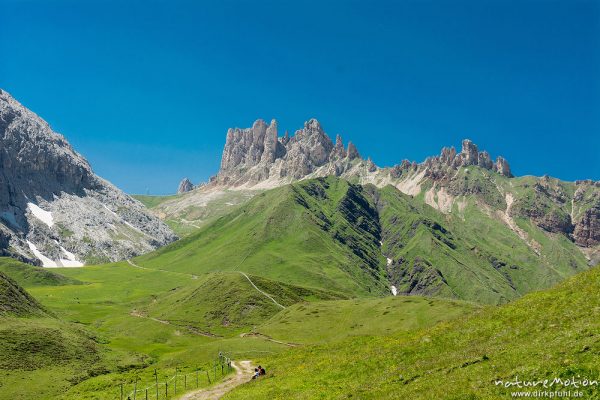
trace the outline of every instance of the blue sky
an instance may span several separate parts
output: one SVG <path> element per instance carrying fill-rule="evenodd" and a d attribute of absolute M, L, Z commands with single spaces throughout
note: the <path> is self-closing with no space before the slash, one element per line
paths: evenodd
<path fill-rule="evenodd" d="M 217 172 L 227 127 L 249 127 L 256 118 L 279 120 L 280 134 L 300 128 L 305 120 L 316 116 L 331 137 L 338 133 L 381 166 L 392 165 L 405 158 L 421 161 L 445 145 L 460 146 L 461 138 L 469 138 L 493 155 L 505 155 L 516 174 L 550 175 L 569 180 L 600 177 L 600 1 L 554 1 L 413 1 L 156 1 L 0 0 L 0 86 L 49 122 L 89 159 L 96 172 L 130 193 L 172 193 L 184 175 L 201 182 Z"/>

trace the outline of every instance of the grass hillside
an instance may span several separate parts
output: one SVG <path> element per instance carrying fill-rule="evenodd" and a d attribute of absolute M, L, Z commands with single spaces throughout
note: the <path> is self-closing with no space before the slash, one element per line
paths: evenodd
<path fill-rule="evenodd" d="M 39 286 L 51 286 L 68 285 L 81 284 L 82 282 L 65 276 L 44 268 L 30 265 L 10 258 L 0 257 L 0 272 L 4 273 L 25 288 Z"/>
<path fill-rule="evenodd" d="M 546 288 L 588 268 L 587 260 L 579 248 L 564 235 L 545 232 L 531 221 L 505 214 L 507 205 L 499 190 L 512 182 L 495 174 L 474 168 L 460 170 L 455 193 L 471 193 L 467 196 L 458 195 L 451 213 L 444 213 L 425 203 L 424 194 L 415 197 L 404 194 L 392 186 L 377 188 L 371 185 L 361 186 L 333 177 L 306 180 L 256 195 L 252 200 L 180 241 L 136 259 L 143 267 L 198 274 L 207 272 L 240 271 L 299 286 L 327 289 L 350 296 L 378 296 L 389 294 L 392 284 L 401 294 L 416 294 L 459 299 L 489 304 L 503 304 L 531 291 Z M 514 229 L 502 219 L 509 219 Z"/>
<path fill-rule="evenodd" d="M 323 290 L 308 289 L 269 280 L 253 276 L 248 276 L 258 288 L 272 297 L 278 304 L 254 288 L 248 279 L 242 273 L 211 273 L 201 277 L 192 284 L 176 288 L 161 296 L 154 296 L 149 306 L 139 309 L 147 315 L 162 320 L 168 321 L 175 325 L 201 332 L 220 335 L 230 335 L 240 329 L 248 329 L 263 322 L 280 311 L 285 307 L 300 302 L 304 302 L 308 299 L 340 299 L 340 295 Z"/>
<path fill-rule="evenodd" d="M 180 236 L 186 236 L 196 231 L 207 224 L 228 213 L 240 205 L 245 203 L 260 191 L 254 190 L 213 190 L 202 187 L 187 193 L 167 196 L 134 195 L 133 197 L 141 202 L 156 215 L 163 220 Z"/>
<path fill-rule="evenodd" d="M 101 373 L 105 367 L 104 356 L 95 337 L 80 327 L 54 318 L 26 317 L 28 318 L 0 317 L 0 399 L 12 400 L 53 399 L 76 383 Z"/>
<path fill-rule="evenodd" d="M 389 186 L 382 189 L 370 189 L 376 199 L 382 228 L 382 250 L 391 263 L 388 267 L 389 279 L 401 293 L 422 294 L 473 300 L 493 304 L 505 303 L 531 291 L 548 287 L 588 268 L 586 259 L 576 246 L 562 235 L 548 236 L 531 224 L 527 225 L 530 235 L 537 238 L 541 246 L 538 254 L 502 221 L 482 211 L 481 206 L 466 199 L 462 210 L 455 208 L 454 213 L 444 214 L 424 203 L 419 199 L 404 194 Z"/>
<path fill-rule="evenodd" d="M 158 195 L 143 195 L 135 194 L 130 196 L 141 202 L 145 206 L 150 209 L 152 209 L 167 201 L 176 199 L 180 196 L 177 195 L 166 195 L 162 196 Z"/>
<path fill-rule="evenodd" d="M 380 294 L 388 292 L 385 274 L 385 260 L 379 250 L 380 235 L 376 209 L 362 187 L 334 178 L 326 178 L 307 181 L 275 189 L 255 196 L 251 201 L 195 233 L 173 244 L 136 259 L 136 263 L 149 268 L 159 268 L 182 272 L 197 273 L 216 271 L 240 271 L 300 286 L 326 289 L 350 295 Z"/>
<path fill-rule="evenodd" d="M 597 333 L 600 329 L 600 269 L 595 268 L 569 279 L 552 289 L 531 293 L 507 305 L 487 308 L 466 317 L 439 324 L 432 328 L 384 337 L 358 337 L 330 344 L 300 348 L 271 357 L 266 357 L 259 360 L 271 372 L 267 378 L 240 387 L 225 398 L 230 399 L 266 398 L 277 399 L 348 398 L 373 399 L 488 399 L 511 398 L 510 392 L 518 390 L 494 385 L 495 380 L 512 381 L 518 376 L 519 380 L 568 379 L 600 379 L 600 339 Z M 599 398 L 598 387 L 580 387 L 586 398 Z M 573 390 L 573 387 L 556 387 L 551 390 Z"/>
<path fill-rule="evenodd" d="M 17 317 L 30 316 L 45 316 L 46 312 L 42 306 L 24 289 L 13 280 L 2 272 L 0 272 L 0 317 L 17 316 Z"/>
<path fill-rule="evenodd" d="M 56 318 L 13 279 L 0 272 L 0 399 L 26 399 L 50 397 L 65 390 L 83 375 L 92 374 L 101 359 L 95 337 L 76 325 L 62 321 Z M 21 277 L 32 277 L 23 273 L 20 263 L 3 262 L 3 266 L 12 265 Z M 46 281 L 51 285 L 56 280 L 52 277 Z M 39 284 L 38 276 L 34 276 L 34 283 Z"/>
<path fill-rule="evenodd" d="M 480 307 L 468 302 L 428 298 L 417 296 L 401 296 L 373 299 L 357 299 L 330 301 L 320 301 L 296 304 L 280 312 L 264 323 L 256 327 L 256 332 L 281 340 L 301 344 L 310 344 L 330 342 L 346 338 L 350 336 L 387 335 L 403 331 L 410 331 L 434 325 L 439 322 L 455 318 L 476 311 Z"/>
<path fill-rule="evenodd" d="M 154 383 L 154 369 L 158 370 L 160 382 L 173 376 L 177 367 L 181 371 L 190 372 L 201 366 L 204 372 L 220 351 L 225 351 L 238 359 L 251 359 L 261 354 L 271 354 L 285 350 L 287 346 L 256 337 L 240 337 L 240 333 L 249 331 L 282 310 L 257 289 L 239 272 L 201 274 L 197 275 L 139 268 L 123 262 L 113 264 L 80 268 L 64 268 L 53 270 L 79 284 L 33 286 L 29 290 L 45 307 L 59 318 L 53 319 L 30 319 L 41 332 L 43 327 L 64 329 L 62 333 L 44 332 L 71 347 L 68 354 L 76 354 L 77 343 L 86 344 L 85 340 L 78 342 L 70 335 L 88 332 L 97 352 L 90 354 L 98 360 L 82 355 L 79 364 L 69 362 L 55 366 L 44 364 L 38 369 L 27 370 L 0 371 L 0 399 L 26 398 L 53 399 L 115 399 L 123 382 L 127 394 L 133 390 L 135 379 L 140 378 L 139 386 Z M 341 295 L 325 290 L 300 287 L 259 277 L 248 275 L 254 284 L 286 307 L 296 302 L 307 302 L 323 299 L 340 299 Z M 50 340 L 32 346 L 47 346 L 53 353 L 54 342 Z M 199 383 L 203 386 L 208 384 L 205 373 Z M 0 319 L 0 327 L 9 326 L 6 321 Z M 27 382 L 27 391 L 21 386 Z"/>

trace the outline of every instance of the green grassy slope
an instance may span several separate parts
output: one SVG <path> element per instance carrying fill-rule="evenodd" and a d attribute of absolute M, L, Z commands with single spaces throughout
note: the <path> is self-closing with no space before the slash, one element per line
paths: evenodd
<path fill-rule="evenodd" d="M 0 272 L 0 317 L 4 317 L 15 316 L 19 317 L 26 316 L 46 316 L 46 312 L 42 306 L 24 289 L 13 280 L 2 272 Z"/>
<path fill-rule="evenodd" d="M 307 299 L 331 299 L 340 298 L 340 295 L 322 290 L 308 289 L 281 283 L 253 276 L 248 276 L 258 288 L 272 297 L 280 306 L 253 287 L 248 279 L 243 274 L 231 273 L 211 273 L 201 277 L 193 284 L 180 287 L 170 291 L 165 295 L 154 297 L 150 304 L 140 309 L 143 313 L 161 320 L 168 321 L 175 325 L 217 335 L 232 335 L 238 331 L 247 330 L 271 317 L 281 311 L 282 307 L 289 306 Z"/>
<path fill-rule="evenodd" d="M 95 338 L 83 329 L 72 324 L 57 319 L 49 312 L 22 287 L 2 272 L 0 272 L 0 399 L 27 399 L 47 397 L 63 391 L 83 374 L 87 376 L 102 359 Z M 11 264 L 22 267 L 19 262 Z M 54 277 L 47 281 L 53 283 Z M 35 278 L 33 282 L 40 283 Z M 4 265 L 12 263 L 4 262 Z M 18 269 L 18 273 L 24 272 Z"/>
<path fill-rule="evenodd" d="M 175 199 L 179 197 L 178 195 L 166 195 L 162 196 L 158 195 L 145 195 L 135 194 L 130 196 L 141 202 L 145 206 L 150 209 L 152 209 L 167 201 Z"/>
<path fill-rule="evenodd" d="M 405 195 L 392 186 L 379 188 L 369 185 L 362 187 L 334 177 L 307 180 L 259 194 L 246 204 L 182 240 L 135 260 L 145 267 L 192 273 L 197 273 L 241 270 L 256 275 L 301 286 L 323 288 L 353 296 L 389 294 L 389 286 L 394 285 L 400 293 L 429 295 L 495 304 L 505 303 L 533 290 L 545 288 L 588 268 L 584 254 L 564 235 L 545 232 L 530 220 L 524 220 L 515 215 L 515 223 L 529 238 L 525 240 L 502 220 L 507 204 L 500 190 L 507 190 L 514 182 L 479 168 L 462 169 L 451 190 L 468 195 L 458 195 L 460 206 L 455 204 L 451 213 L 445 214 L 425 204 L 423 193 L 415 197 Z M 524 196 L 512 187 L 518 202 Z"/>
<path fill-rule="evenodd" d="M 327 289 L 352 295 L 380 294 L 387 291 L 384 273 L 385 261 L 379 250 L 379 231 L 376 211 L 361 187 L 333 178 L 327 178 L 303 182 L 279 188 L 257 195 L 248 203 L 190 236 L 147 255 L 137 258 L 136 262 L 144 267 L 194 273 L 238 270 L 295 285 Z"/>
<path fill-rule="evenodd" d="M 85 330 L 72 324 L 53 318 L 0 318 L 0 399 L 15 400 L 54 398 L 79 381 L 90 377 L 102 370 L 104 365 L 103 356 L 95 337 Z"/>
<path fill-rule="evenodd" d="M 460 211 L 455 205 L 453 213 L 444 214 L 423 203 L 422 199 L 404 195 L 389 185 L 382 189 L 370 189 L 377 201 L 382 229 L 383 253 L 393 261 L 388 270 L 390 281 L 403 293 L 415 293 L 475 300 L 491 304 L 502 303 L 518 298 L 529 291 L 548 287 L 572 275 L 588 268 L 587 262 L 582 252 L 563 235 L 548 235 L 529 222 L 525 229 L 540 242 L 539 254 L 503 222 L 486 212 L 476 198 L 464 199 L 464 206 Z M 494 204 L 500 202 L 495 198 L 488 201 Z M 470 175 L 476 175 L 480 171 L 474 170 Z"/>
<path fill-rule="evenodd" d="M 140 386 L 145 387 L 153 382 L 153 371 L 157 368 L 161 380 L 173 375 L 177 366 L 188 373 L 199 366 L 205 369 L 219 351 L 224 351 L 238 359 L 256 359 L 268 354 L 277 354 L 290 348 L 260 335 L 239 335 L 252 332 L 255 327 L 279 334 L 287 327 L 285 342 L 301 338 L 304 343 L 344 338 L 348 335 L 382 334 L 420 327 L 472 311 L 472 306 L 438 300 L 388 298 L 383 299 L 339 300 L 339 293 L 321 289 L 302 287 L 257 276 L 249 275 L 254 284 L 284 306 L 283 310 L 262 294 L 239 272 L 210 273 L 194 275 L 169 271 L 138 268 L 123 262 L 108 265 L 57 269 L 58 273 L 83 284 L 34 286 L 29 289 L 40 302 L 61 320 L 46 318 L 12 320 L 4 319 L 0 326 L 7 328 L 6 338 L 15 337 L 14 330 L 28 320 L 29 328 L 23 329 L 15 348 L 25 345 L 27 337 L 32 337 L 33 349 L 43 346 L 52 355 L 61 343 L 65 344 L 67 360 L 56 365 L 41 363 L 39 368 L 28 370 L 16 368 L 10 371 L 0 371 L 0 399 L 27 398 L 55 399 L 113 399 L 118 396 L 120 382 L 125 384 L 125 394 L 132 391 L 136 377 L 140 379 Z M 354 329 L 347 329 L 335 312 L 337 308 L 353 318 Z M 301 317 L 302 307 L 319 312 L 305 317 L 307 330 L 294 326 Z M 89 348 L 89 354 L 77 356 L 79 350 Z M 206 336 L 207 330 L 219 336 Z M 318 336 L 325 331 L 334 335 Z M 201 386 L 209 383 L 202 377 Z M 288 326 L 285 320 L 293 315 Z M 55 339 L 45 341 L 44 335 Z M 329 322 L 321 322 L 325 316 Z M 27 389 L 21 386 L 27 381 Z"/>
<path fill-rule="evenodd" d="M 419 329 L 475 311 L 480 307 L 466 302 L 410 296 L 400 296 L 374 299 L 359 299 L 328 301 L 320 301 L 296 304 L 280 312 L 264 323 L 256 327 L 256 332 L 284 341 L 302 344 L 311 344 L 328 342 L 342 339 L 351 336 L 380 335 Z"/>
<path fill-rule="evenodd" d="M 177 234 L 183 237 L 196 231 L 207 224 L 228 213 L 240 205 L 245 203 L 260 191 L 254 190 L 213 190 L 200 188 L 187 193 L 167 196 L 133 195 L 133 197 L 141 202 L 155 214 L 165 221 Z"/>
<path fill-rule="evenodd" d="M 560 378 L 599 379 L 600 340 L 597 333 L 600 329 L 600 269 L 595 268 L 572 278 L 552 289 L 532 293 L 507 305 L 484 309 L 467 317 L 440 324 L 434 327 L 416 332 L 385 337 L 369 337 L 353 338 L 332 344 L 296 349 L 260 361 L 272 374 L 267 378 L 239 388 L 225 398 L 230 399 L 265 398 L 276 399 L 350 398 L 375 399 L 409 398 L 414 399 L 493 399 L 510 398 L 510 392 L 516 388 L 503 388 L 494 384 L 496 380 L 513 381 L 517 375 L 520 380 L 534 380 Z M 598 387 L 581 388 L 587 398 L 600 398 Z"/>
<path fill-rule="evenodd" d="M 133 313 L 153 303 L 156 298 L 168 297 L 169 293 L 183 292 L 185 287 L 198 288 L 200 282 L 207 278 L 167 272 L 140 269 L 123 262 L 108 265 L 57 269 L 58 273 L 83 284 L 55 286 L 36 286 L 29 289 L 33 296 L 64 322 L 30 320 L 43 325 L 62 324 L 67 328 L 91 332 L 101 357 L 98 362 L 81 355 L 79 364 L 45 365 L 39 369 L 28 371 L 16 369 L 12 372 L 0 371 L 0 383 L 7 391 L 0 390 L 0 399 L 18 398 L 17 394 L 22 393 L 22 398 L 57 399 L 113 399 L 118 395 L 120 383 L 124 383 L 127 394 L 133 389 L 136 376 L 140 379 L 140 385 L 150 385 L 154 380 L 154 369 L 158 370 L 161 381 L 175 374 L 175 366 L 188 372 L 197 367 L 207 369 L 207 364 L 213 361 L 220 350 L 226 350 L 240 357 L 248 358 L 267 351 L 272 352 L 280 351 L 284 346 L 262 340 L 240 338 L 235 329 L 222 332 L 224 337 L 207 337 L 176 323 L 165 323 Z M 230 300 L 222 287 L 214 287 L 210 297 L 218 302 Z M 189 303 L 184 307 L 174 310 L 175 314 L 185 309 L 194 313 L 193 304 Z M 67 336 L 65 343 L 72 343 L 68 330 L 62 333 Z M 209 310 L 215 304 L 197 305 Z M 41 341 L 39 345 L 53 347 L 52 342 L 46 343 Z M 240 293 L 238 299 L 251 296 L 246 293 Z M 204 386 L 209 383 L 204 379 L 199 382 Z M 27 391 L 22 386 L 24 381 L 28 384 Z M 0 326 L 5 327 L 5 320 L 0 320 Z M 60 341 L 60 335 L 53 333 L 56 338 Z"/>
<path fill-rule="evenodd" d="M 25 288 L 37 286 L 45 286 L 66 285 L 81 284 L 81 282 L 41 267 L 32 266 L 10 258 L 0 257 L 0 272 L 4 273 Z"/>

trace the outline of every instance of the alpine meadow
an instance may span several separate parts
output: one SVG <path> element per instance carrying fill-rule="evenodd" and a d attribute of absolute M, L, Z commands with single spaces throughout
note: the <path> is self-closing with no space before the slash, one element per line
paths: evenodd
<path fill-rule="evenodd" d="M 0 400 L 230 400 L 395 399 L 490 400 L 528 397 L 600 399 L 600 120 L 600 5 L 597 1 L 393 2 L 221 2 L 159 1 L 22 2 L 7 0 L 0 5 L 0 129 Z"/>

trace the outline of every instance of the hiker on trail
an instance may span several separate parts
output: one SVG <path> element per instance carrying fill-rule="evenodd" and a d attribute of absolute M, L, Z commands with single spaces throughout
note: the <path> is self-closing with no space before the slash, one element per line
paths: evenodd
<path fill-rule="evenodd" d="M 259 377 L 260 373 L 258 368 L 255 368 L 255 372 L 252 378 L 253 379 L 257 379 Z"/>
<path fill-rule="evenodd" d="M 266 372 L 264 368 L 260 366 L 259 367 L 260 375 L 264 375 L 262 376 L 266 375 Z"/>

